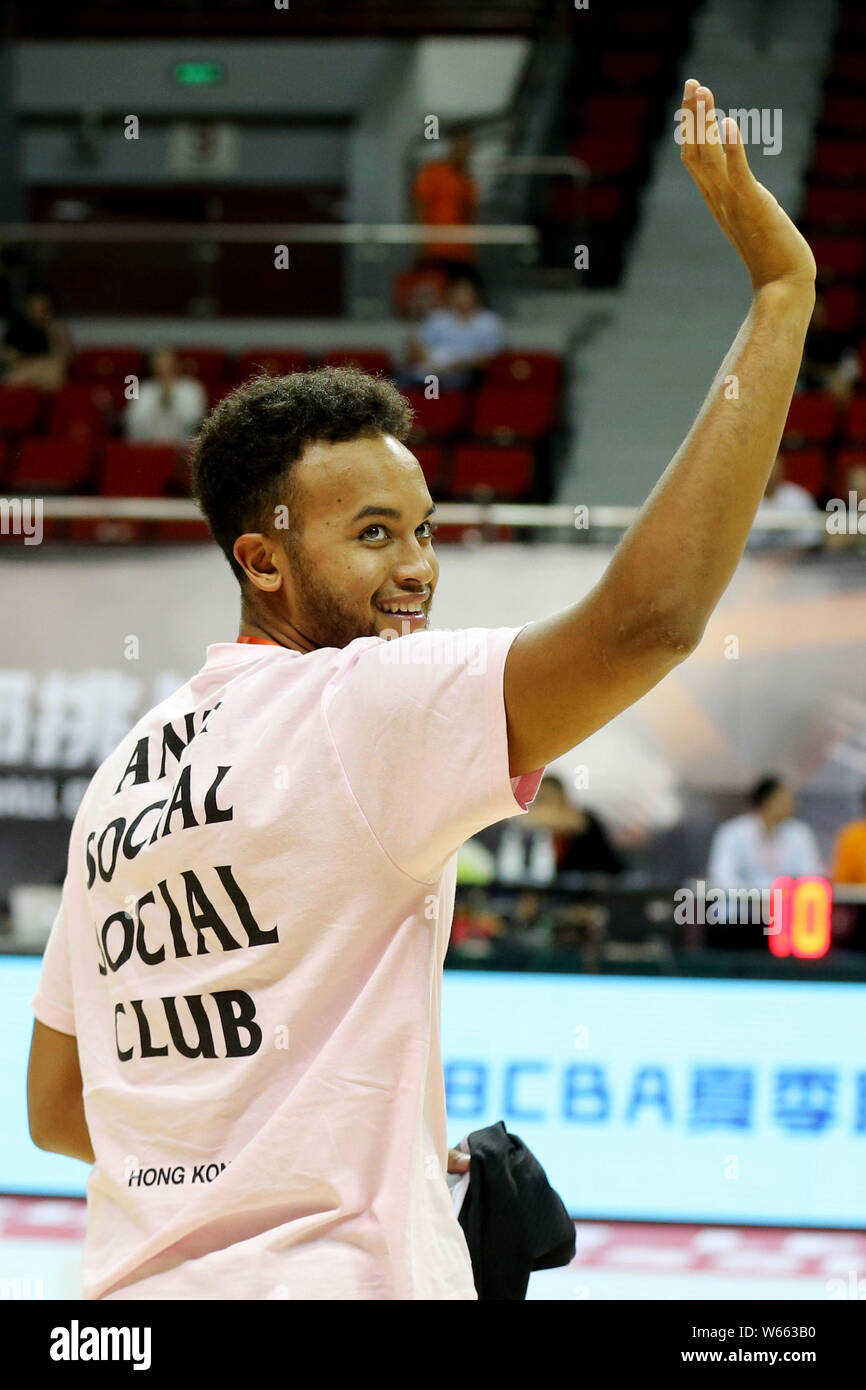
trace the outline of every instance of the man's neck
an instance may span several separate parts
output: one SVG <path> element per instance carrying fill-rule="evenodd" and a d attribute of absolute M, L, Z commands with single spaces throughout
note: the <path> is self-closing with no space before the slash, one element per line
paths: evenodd
<path fill-rule="evenodd" d="M 261 641 L 269 641 L 289 649 L 305 653 L 318 649 L 318 645 L 308 640 L 289 623 L 257 615 L 252 617 L 242 613 L 238 629 L 238 636 L 255 638 Z"/>

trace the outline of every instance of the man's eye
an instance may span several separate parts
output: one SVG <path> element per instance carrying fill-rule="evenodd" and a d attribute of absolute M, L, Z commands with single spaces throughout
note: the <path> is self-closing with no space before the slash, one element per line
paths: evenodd
<path fill-rule="evenodd" d="M 438 528 L 438 523 L 426 520 L 415 530 L 420 531 L 427 527 L 425 537 L 430 539 Z M 387 536 L 387 529 L 384 525 L 377 523 L 365 529 L 361 534 L 359 539 L 369 538 L 372 532 L 384 532 Z M 379 537 L 374 537 L 374 539 L 379 539 Z"/>

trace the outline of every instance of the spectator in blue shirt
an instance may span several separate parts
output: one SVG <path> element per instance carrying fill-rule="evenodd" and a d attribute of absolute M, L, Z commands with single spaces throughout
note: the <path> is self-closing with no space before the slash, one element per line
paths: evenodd
<path fill-rule="evenodd" d="M 483 307 L 480 287 L 474 275 L 460 271 L 449 286 L 447 307 L 432 311 L 408 342 L 406 367 L 398 374 L 398 385 L 407 386 L 423 384 L 428 376 L 436 376 L 441 389 L 466 389 L 473 385 L 489 361 L 501 350 L 503 339 L 502 319 L 498 314 Z"/>

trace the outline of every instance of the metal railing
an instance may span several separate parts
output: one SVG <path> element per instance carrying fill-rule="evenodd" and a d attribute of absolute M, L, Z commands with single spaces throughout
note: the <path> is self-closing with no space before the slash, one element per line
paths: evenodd
<path fill-rule="evenodd" d="M 0 224 L 0 241 L 17 243 L 130 245 L 154 243 L 161 244 L 256 244 L 412 245 L 436 240 L 483 245 L 534 246 L 540 237 L 537 229 L 529 224 L 425 226 L 411 223 L 348 223 L 342 224 L 270 223 L 233 224 L 171 223 L 160 221 L 137 221 L 128 223 L 66 222 L 48 222 Z"/>
<path fill-rule="evenodd" d="M 628 528 L 641 510 L 636 506 L 598 505 L 577 508 L 567 504 L 540 505 L 499 502 L 444 502 L 437 504 L 435 520 L 442 525 L 467 525 L 481 528 L 508 527 L 572 532 L 577 539 L 584 541 L 606 531 L 621 532 Z M 190 499 L 70 496 L 40 498 L 43 516 L 52 519 L 115 519 L 180 522 L 204 521 L 196 503 Z M 816 508 L 814 513 L 786 512 L 759 514 L 752 528 L 755 533 L 788 532 L 813 535 L 816 542 L 827 536 L 827 515 Z"/>

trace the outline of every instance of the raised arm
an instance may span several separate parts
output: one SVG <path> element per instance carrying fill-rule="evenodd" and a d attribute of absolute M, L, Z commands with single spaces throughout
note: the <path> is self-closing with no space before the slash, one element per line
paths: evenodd
<path fill-rule="evenodd" d="M 736 121 L 727 118 L 720 140 L 712 93 L 690 78 L 682 95 L 686 124 L 681 156 L 717 222 L 746 265 L 753 291 L 752 305 L 689 433 L 619 545 L 605 575 L 586 598 L 550 618 L 525 627 L 509 649 L 504 678 L 511 776 L 527 773 L 567 752 L 640 698 L 694 650 L 741 557 L 777 453 L 797 378 L 815 297 L 815 262 L 810 248 L 774 198 L 751 174 Z M 699 99 L 707 111 L 707 143 L 695 143 L 694 134 Z"/>

